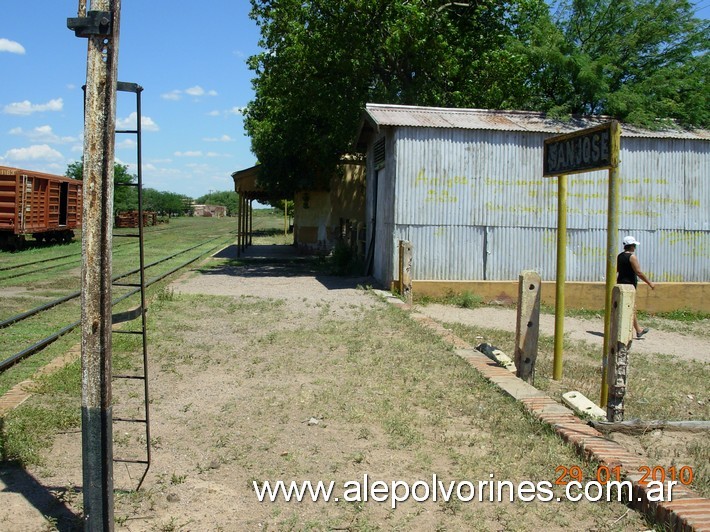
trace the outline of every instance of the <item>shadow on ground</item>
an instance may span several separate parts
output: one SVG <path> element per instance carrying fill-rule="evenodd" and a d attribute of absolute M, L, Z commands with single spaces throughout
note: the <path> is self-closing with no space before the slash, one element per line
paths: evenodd
<path fill-rule="evenodd" d="M 294 246 L 280 245 L 254 245 L 239 253 L 236 245 L 232 245 L 223 249 L 212 257 L 218 259 L 226 259 L 231 262 L 194 269 L 203 275 L 222 275 L 247 278 L 262 277 L 290 277 L 294 278 L 308 276 L 313 277 L 325 287 L 330 290 L 346 289 L 369 286 L 374 286 L 375 280 L 371 277 L 357 274 L 348 276 L 336 275 L 332 273 L 330 265 L 324 257 L 309 255 L 300 255 Z"/>
<path fill-rule="evenodd" d="M 46 487 L 40 484 L 32 475 L 19 465 L 3 461 L 0 465 L 0 479 L 5 486 L 0 490 L 0 494 L 15 493 L 21 496 L 51 523 L 55 529 L 61 532 L 66 532 L 82 530 L 83 525 L 81 516 L 74 513 L 70 510 L 63 500 L 69 497 L 81 496 L 81 488 L 51 487 Z"/>

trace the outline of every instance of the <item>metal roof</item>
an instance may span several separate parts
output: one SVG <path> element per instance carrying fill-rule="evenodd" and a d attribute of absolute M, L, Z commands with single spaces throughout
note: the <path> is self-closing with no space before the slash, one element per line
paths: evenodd
<path fill-rule="evenodd" d="M 502 111 L 479 109 L 465 109 L 378 104 L 366 104 L 360 135 L 369 127 L 379 132 L 380 127 L 399 126 L 480 130 L 521 131 L 560 134 L 598 125 L 613 119 L 604 116 L 584 117 L 571 117 L 569 121 L 547 118 L 544 113 L 525 111 Z M 710 131 L 702 129 L 689 130 L 680 128 L 674 129 L 648 130 L 622 123 L 622 135 L 630 137 L 669 138 L 699 140 L 710 140 Z"/>

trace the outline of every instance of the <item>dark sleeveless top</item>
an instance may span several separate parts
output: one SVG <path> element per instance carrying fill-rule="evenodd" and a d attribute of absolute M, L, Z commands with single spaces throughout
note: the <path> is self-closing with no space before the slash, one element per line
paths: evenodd
<path fill-rule="evenodd" d="M 632 254 L 631 253 L 621 252 L 617 258 L 617 284 L 631 284 L 637 288 L 638 278 L 630 262 Z"/>

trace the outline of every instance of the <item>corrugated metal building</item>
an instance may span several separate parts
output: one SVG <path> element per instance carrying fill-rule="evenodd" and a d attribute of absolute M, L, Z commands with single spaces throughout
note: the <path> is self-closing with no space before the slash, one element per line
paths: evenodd
<path fill-rule="evenodd" d="M 367 193 L 368 255 L 373 276 L 387 287 L 397 276 L 397 244 L 400 239 L 414 243 L 413 278 L 423 280 L 513 280 L 525 269 L 536 269 L 545 281 L 555 279 L 557 208 L 557 179 L 542 178 L 544 138 L 596 125 L 606 120 L 583 119 L 564 122 L 547 119 L 540 113 L 436 108 L 367 104 L 358 138 L 358 149 L 367 153 Z M 622 124 L 621 152 L 620 239 L 626 234 L 633 234 L 642 244 L 637 251 L 646 272 L 656 281 L 703 282 L 710 280 L 710 131 L 647 131 Z M 605 280 L 608 171 L 569 175 L 567 280 L 593 282 Z"/>

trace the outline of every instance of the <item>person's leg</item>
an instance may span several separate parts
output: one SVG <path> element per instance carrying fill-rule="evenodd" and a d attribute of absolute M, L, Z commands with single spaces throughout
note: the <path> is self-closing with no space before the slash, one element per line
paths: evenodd
<path fill-rule="evenodd" d="M 642 331 L 642 329 L 641 329 L 637 319 L 636 311 L 634 309 L 633 322 L 633 326 L 636 333 L 638 336 Z"/>
<path fill-rule="evenodd" d="M 642 328 L 639 323 L 637 319 L 637 314 L 635 309 L 634 308 L 633 322 L 633 326 L 636 333 L 636 336 L 638 340 L 640 338 L 644 335 L 649 332 L 649 328 Z"/>

